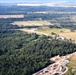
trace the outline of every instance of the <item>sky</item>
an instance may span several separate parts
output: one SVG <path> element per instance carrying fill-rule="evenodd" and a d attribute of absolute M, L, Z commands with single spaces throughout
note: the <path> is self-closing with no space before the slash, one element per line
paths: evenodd
<path fill-rule="evenodd" d="M 0 0 L 0 3 L 42 3 L 55 2 L 76 2 L 76 0 Z"/>

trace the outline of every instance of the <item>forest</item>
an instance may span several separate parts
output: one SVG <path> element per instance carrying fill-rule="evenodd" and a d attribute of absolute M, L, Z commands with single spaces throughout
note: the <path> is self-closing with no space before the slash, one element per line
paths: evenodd
<path fill-rule="evenodd" d="M 31 75 L 36 72 L 52 63 L 53 63 L 53 62 L 49 60 L 52 57 L 58 55 L 64 55 L 72 53 L 76 51 L 76 44 L 71 42 L 70 40 L 58 40 L 49 36 L 48 37 L 43 35 L 42 36 L 38 35 L 35 33 L 29 34 L 15 29 L 19 28 L 17 27 L 19 26 L 15 26 L 11 24 L 12 21 L 8 19 L 7 20 L 1 19 L 0 22 L 0 75 Z"/>

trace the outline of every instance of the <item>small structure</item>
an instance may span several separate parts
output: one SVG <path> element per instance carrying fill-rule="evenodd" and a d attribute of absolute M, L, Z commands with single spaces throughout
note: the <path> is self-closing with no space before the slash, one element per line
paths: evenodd
<path fill-rule="evenodd" d="M 61 57 L 59 55 L 54 57 L 50 60 L 55 61 Z"/>
<path fill-rule="evenodd" d="M 67 38 L 63 36 L 57 36 L 56 39 L 59 40 L 65 40 Z"/>
<path fill-rule="evenodd" d="M 69 60 L 64 60 L 66 61 L 63 61 L 64 66 L 65 65 L 69 63 Z"/>

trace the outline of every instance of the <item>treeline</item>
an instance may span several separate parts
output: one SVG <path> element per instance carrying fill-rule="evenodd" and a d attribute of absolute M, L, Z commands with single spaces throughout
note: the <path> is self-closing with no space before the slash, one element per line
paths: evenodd
<path fill-rule="evenodd" d="M 1 14 L 26 14 L 28 12 L 38 12 L 49 11 L 53 11 L 57 12 L 55 11 L 60 12 L 66 12 L 64 11 L 69 12 L 76 12 L 76 8 L 74 7 L 66 7 L 68 8 L 64 7 L 55 7 L 41 6 L 36 6 L 38 7 L 32 6 L 10 6 L 12 7 L 8 6 L 0 6 L 0 10 L 1 8 L 0 13 Z M 32 11 L 32 9 L 33 9 L 33 10 Z"/>
<path fill-rule="evenodd" d="M 76 25 L 61 25 L 61 27 L 73 30 L 76 30 Z"/>

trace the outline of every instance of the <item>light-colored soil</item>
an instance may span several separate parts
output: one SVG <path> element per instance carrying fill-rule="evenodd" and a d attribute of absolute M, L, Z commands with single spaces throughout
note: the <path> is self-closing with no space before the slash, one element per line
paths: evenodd
<path fill-rule="evenodd" d="M 67 32 L 65 33 L 57 33 L 61 36 L 64 36 L 68 38 L 68 39 L 72 39 L 76 41 L 76 32 Z"/>
<path fill-rule="evenodd" d="M 37 21 L 16 21 L 12 24 L 15 24 L 19 26 L 40 26 L 49 25 L 53 25 L 53 24 L 49 22 L 51 21 L 39 21 L 35 20 Z"/>

